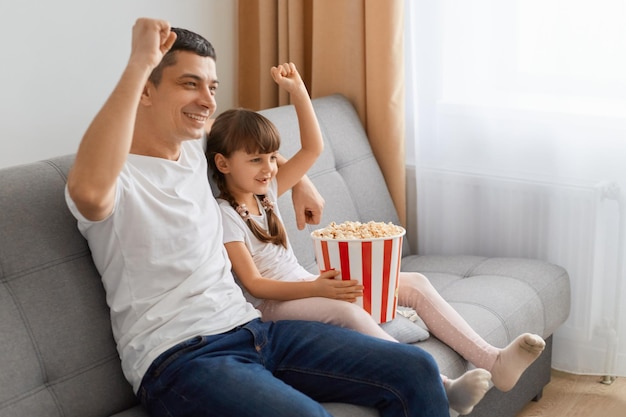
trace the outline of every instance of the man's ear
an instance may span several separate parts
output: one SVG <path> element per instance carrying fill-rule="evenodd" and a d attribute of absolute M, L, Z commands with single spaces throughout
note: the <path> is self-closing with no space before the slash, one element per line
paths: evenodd
<path fill-rule="evenodd" d="M 154 86 L 151 82 L 148 82 L 144 87 L 141 95 L 140 102 L 142 104 L 147 106 L 151 105 Z"/>
<path fill-rule="evenodd" d="M 214 161 L 217 169 L 222 173 L 227 175 L 230 171 L 230 169 L 229 164 L 227 158 L 223 155 L 219 153 L 217 153 L 214 157 Z"/>

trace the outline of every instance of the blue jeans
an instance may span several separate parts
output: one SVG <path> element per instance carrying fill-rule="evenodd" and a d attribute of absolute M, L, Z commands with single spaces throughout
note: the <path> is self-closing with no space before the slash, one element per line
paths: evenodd
<path fill-rule="evenodd" d="M 383 417 L 409 416 L 432 417 L 449 417 L 448 403 L 437 365 L 431 355 L 417 347 L 380 340 L 346 329 L 311 321 L 294 321 L 264 322 L 255 320 L 223 334 L 195 337 L 168 350 L 155 360 L 145 375 L 137 395 L 152 416 L 288 417 L 301 416 L 331 416 L 318 402 L 344 402 L 377 408 Z"/>

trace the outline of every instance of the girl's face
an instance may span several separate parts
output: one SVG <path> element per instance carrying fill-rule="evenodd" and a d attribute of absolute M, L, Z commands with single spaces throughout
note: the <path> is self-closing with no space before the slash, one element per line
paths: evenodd
<path fill-rule="evenodd" d="M 236 198 L 240 195 L 245 194 L 266 194 L 268 190 L 271 179 L 275 176 L 278 170 L 277 161 L 277 152 L 267 153 L 248 153 L 242 150 L 239 150 L 232 153 L 229 158 L 224 158 L 224 161 L 227 166 L 226 171 L 220 169 L 225 175 L 227 185 L 232 195 Z"/>

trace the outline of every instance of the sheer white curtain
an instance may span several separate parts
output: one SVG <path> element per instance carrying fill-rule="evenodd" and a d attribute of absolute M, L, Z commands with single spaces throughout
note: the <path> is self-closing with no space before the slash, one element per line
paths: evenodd
<path fill-rule="evenodd" d="M 418 253 L 465 253 L 489 256 L 532 256 L 560 264 L 568 269 L 572 280 L 572 308 L 569 320 L 555 333 L 553 367 L 575 373 L 626 376 L 626 269 L 624 264 L 626 165 L 626 0 L 472 0 L 406 0 L 407 78 L 407 150 L 415 153 L 406 163 L 415 166 L 417 187 Z"/>

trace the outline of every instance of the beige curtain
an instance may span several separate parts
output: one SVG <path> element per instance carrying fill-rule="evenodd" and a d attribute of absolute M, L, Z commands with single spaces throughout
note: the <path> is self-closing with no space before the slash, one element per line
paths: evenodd
<path fill-rule="evenodd" d="M 403 0 L 238 0 L 239 62 L 238 105 L 259 110 L 289 103 L 287 96 L 278 90 L 269 76 L 269 68 L 278 63 L 293 61 L 299 69 L 312 97 L 317 97 L 338 93 L 345 95 L 355 106 L 368 134 L 374 154 L 382 170 L 402 223 L 406 221 L 404 126 Z"/>

